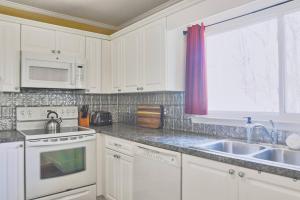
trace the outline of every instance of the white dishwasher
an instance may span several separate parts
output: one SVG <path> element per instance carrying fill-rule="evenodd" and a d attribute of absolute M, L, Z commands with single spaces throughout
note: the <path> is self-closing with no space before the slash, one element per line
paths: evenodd
<path fill-rule="evenodd" d="M 135 149 L 135 153 L 133 169 L 133 200 L 181 200 L 181 154 L 179 153 L 156 148 L 143 145 L 138 145 Z"/>

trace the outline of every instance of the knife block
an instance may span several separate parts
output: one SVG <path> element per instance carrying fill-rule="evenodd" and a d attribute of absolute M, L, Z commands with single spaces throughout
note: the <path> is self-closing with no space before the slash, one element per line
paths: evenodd
<path fill-rule="evenodd" d="M 79 115 L 79 126 L 85 127 L 88 128 L 90 127 L 90 115 L 89 112 L 86 118 L 84 118 L 82 116 L 82 112 L 80 112 Z"/>

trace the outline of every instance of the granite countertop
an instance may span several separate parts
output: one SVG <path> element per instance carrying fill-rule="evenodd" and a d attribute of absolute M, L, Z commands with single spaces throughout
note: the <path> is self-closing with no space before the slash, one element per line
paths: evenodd
<path fill-rule="evenodd" d="M 120 123 L 116 123 L 111 126 L 101 127 L 90 127 L 96 130 L 96 132 L 115 137 L 160 148 L 178 152 L 185 154 L 199 157 L 217 161 L 221 162 L 264 172 L 278 175 L 292 178 L 293 179 L 300 180 L 300 168 L 280 165 L 281 164 L 267 162 L 245 156 L 231 155 L 224 153 L 218 153 L 203 149 L 196 149 L 191 147 L 198 146 L 202 144 L 216 141 L 224 138 L 219 138 L 193 133 L 178 131 L 166 130 L 158 129 L 150 129 L 133 126 Z"/>
<path fill-rule="evenodd" d="M 16 130 L 12 130 L 10 131 L 0 131 L 0 144 L 3 143 L 16 142 L 20 141 L 24 141 L 25 139 L 23 135 L 17 131 Z"/>

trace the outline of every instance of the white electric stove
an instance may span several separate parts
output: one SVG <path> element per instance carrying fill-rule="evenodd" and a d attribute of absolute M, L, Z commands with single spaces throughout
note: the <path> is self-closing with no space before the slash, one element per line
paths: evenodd
<path fill-rule="evenodd" d="M 96 151 L 96 135 L 95 130 L 81 127 L 78 126 L 78 107 L 17 107 L 17 130 L 25 136 L 25 158 L 26 200 L 55 200 L 59 199 L 78 200 L 96 200 L 96 163 L 95 159 Z M 63 120 L 60 131 L 53 133 L 48 133 L 44 128 L 47 121 L 47 110 L 55 111 Z"/>

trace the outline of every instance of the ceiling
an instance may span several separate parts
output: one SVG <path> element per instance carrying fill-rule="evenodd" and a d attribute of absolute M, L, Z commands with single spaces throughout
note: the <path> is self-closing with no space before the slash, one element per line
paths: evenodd
<path fill-rule="evenodd" d="M 151 10 L 152 11 L 157 11 L 167 7 L 182 0 L 8 0 L 15 3 L 22 4 L 50 11 L 81 18 L 91 20 L 113 26 L 120 27 L 124 26 L 124 24 L 127 24 L 145 13 L 152 14 Z"/>

